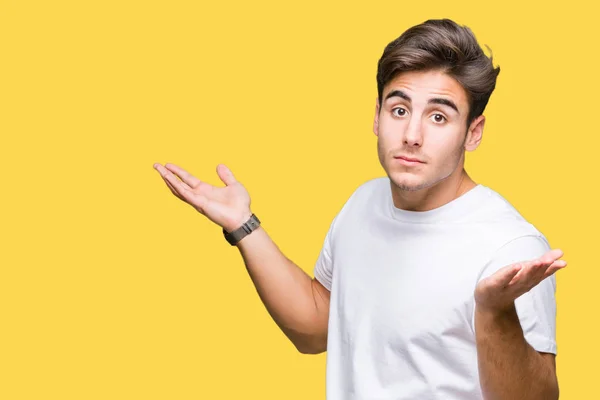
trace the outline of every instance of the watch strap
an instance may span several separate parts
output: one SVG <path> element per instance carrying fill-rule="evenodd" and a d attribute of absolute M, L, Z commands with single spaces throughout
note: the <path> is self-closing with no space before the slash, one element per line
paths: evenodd
<path fill-rule="evenodd" d="M 223 233 L 227 241 L 233 246 L 237 244 L 240 240 L 255 230 L 260 226 L 260 221 L 256 215 L 252 214 L 250 218 L 239 228 L 231 232 L 227 232 L 223 227 Z"/>

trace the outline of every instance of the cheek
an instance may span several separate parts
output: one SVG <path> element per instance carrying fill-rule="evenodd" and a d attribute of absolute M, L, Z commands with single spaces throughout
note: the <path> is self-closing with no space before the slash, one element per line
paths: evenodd
<path fill-rule="evenodd" d="M 380 160 L 383 163 L 385 161 L 386 147 L 385 143 L 382 137 L 380 136 L 378 136 L 377 143 L 377 150 L 378 156 Z"/>
<path fill-rule="evenodd" d="M 391 137 L 398 136 L 402 131 L 404 127 L 403 121 L 394 120 L 388 115 L 380 115 L 378 127 L 379 137 Z"/>
<path fill-rule="evenodd" d="M 428 154 L 435 160 L 438 165 L 447 165 L 454 164 L 458 158 L 462 155 L 462 141 L 457 141 L 455 140 L 449 141 L 438 141 L 434 143 L 431 143 Z"/>
<path fill-rule="evenodd" d="M 378 132 L 378 142 L 380 147 L 384 149 L 390 150 L 395 147 L 396 148 L 402 145 L 402 136 L 399 129 L 393 129 L 393 127 L 380 126 Z"/>

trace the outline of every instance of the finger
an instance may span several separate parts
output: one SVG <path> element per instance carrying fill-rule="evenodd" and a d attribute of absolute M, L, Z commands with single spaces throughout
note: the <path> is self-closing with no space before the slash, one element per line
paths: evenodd
<path fill-rule="evenodd" d="M 536 260 L 532 261 L 531 271 L 528 275 L 527 278 L 532 280 L 534 285 L 538 284 L 542 280 L 546 277 L 546 273 L 550 267 L 562 267 L 566 266 L 566 262 L 560 259 L 564 253 L 559 249 L 553 249 L 544 254 L 543 256 Z"/>
<path fill-rule="evenodd" d="M 551 263 L 546 262 L 541 258 L 525 262 L 524 263 L 524 268 L 523 272 L 519 278 L 518 281 L 525 283 L 534 281 L 539 280 L 547 268 Z"/>
<path fill-rule="evenodd" d="M 528 284 L 532 283 L 537 284 L 544 274 L 548 267 L 554 263 L 558 259 L 564 254 L 560 249 L 554 249 L 547 252 L 539 258 L 532 260 L 523 262 L 523 272 L 514 280 L 510 283 L 513 284 L 519 282 L 524 284 Z"/>
<path fill-rule="evenodd" d="M 217 173 L 220 179 L 228 186 L 233 184 L 237 182 L 237 181 L 233 174 L 229 168 L 223 164 L 219 164 L 217 167 Z"/>
<path fill-rule="evenodd" d="M 179 180 L 174 174 L 163 168 L 166 172 L 164 173 L 163 177 L 170 185 L 174 189 L 178 195 L 182 196 L 186 200 L 193 198 L 193 194 L 190 187 L 186 183 Z"/>
<path fill-rule="evenodd" d="M 163 177 L 161 171 L 158 169 L 161 167 L 159 163 L 158 165 L 157 163 L 152 166 L 160 173 L 163 180 L 168 187 L 169 189 L 174 195 L 182 200 L 184 199 L 176 192 L 176 191 L 174 187 L 170 184 L 168 180 Z"/>
<path fill-rule="evenodd" d="M 182 200 L 184 200 L 184 198 L 180 195 L 179 195 L 175 189 L 168 180 L 167 180 L 163 178 L 164 181 L 169 188 L 170 191 L 177 197 Z"/>
<path fill-rule="evenodd" d="M 173 189 L 180 195 L 185 198 L 189 197 L 191 193 L 191 189 L 188 185 L 181 181 L 173 174 L 168 174 L 163 177 L 168 181 L 168 182 Z"/>
<path fill-rule="evenodd" d="M 556 272 L 557 268 L 562 268 L 566 266 L 566 261 L 559 258 L 563 255 L 562 251 L 558 250 L 553 250 L 547 253 L 539 260 L 542 264 L 540 268 L 540 275 L 546 276 L 546 272 L 550 269 L 555 269 L 554 272 Z"/>
<path fill-rule="evenodd" d="M 184 182 L 179 180 L 170 170 L 163 166 L 159 164 L 155 164 L 155 167 L 164 179 L 168 180 L 171 184 L 177 191 L 177 192 L 181 194 L 181 190 L 179 189 L 184 189 L 188 190 L 192 189 Z"/>
<path fill-rule="evenodd" d="M 198 194 L 194 194 L 191 190 L 187 190 L 187 189 L 180 193 L 177 190 L 169 181 L 165 179 L 166 184 L 168 185 L 172 193 L 177 197 L 183 201 L 191 205 L 199 211 L 200 213 L 205 214 L 205 209 L 208 199 L 204 196 Z"/>
<path fill-rule="evenodd" d="M 177 176 L 191 188 L 197 187 L 201 182 L 200 180 L 189 173 L 182 168 L 174 164 L 170 163 L 166 163 L 165 168 L 177 175 Z"/>
<path fill-rule="evenodd" d="M 182 200 L 195 207 L 200 213 L 205 214 L 205 209 L 209 202 L 205 196 L 195 193 L 191 189 L 186 183 L 181 181 L 172 173 L 164 167 L 159 164 L 155 164 L 154 168 L 158 170 L 165 181 L 173 193 L 175 195 Z"/>
<path fill-rule="evenodd" d="M 545 279 L 566 266 L 566 261 L 562 260 L 557 260 L 549 264 L 542 262 L 540 258 L 534 262 L 534 266 L 526 276 L 525 275 L 513 283 L 520 287 L 525 288 L 527 292 L 539 284 Z"/>
<path fill-rule="evenodd" d="M 498 274 L 497 281 L 503 288 L 509 285 L 522 273 L 523 267 L 523 263 L 516 263 L 511 265 L 510 265 L 499 270 L 497 274 Z"/>
<path fill-rule="evenodd" d="M 564 268 L 567 266 L 567 262 L 563 260 L 558 260 L 552 264 L 545 272 L 543 276 L 542 280 L 548 278 L 559 270 Z"/>
<path fill-rule="evenodd" d="M 540 261 L 549 265 L 553 263 L 555 261 L 561 258 L 564 254 L 562 250 L 558 249 L 552 249 L 544 254 L 541 258 L 540 256 Z"/>

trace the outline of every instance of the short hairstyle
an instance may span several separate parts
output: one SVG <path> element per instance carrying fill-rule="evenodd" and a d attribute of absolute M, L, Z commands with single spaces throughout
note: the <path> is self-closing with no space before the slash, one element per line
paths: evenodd
<path fill-rule="evenodd" d="M 407 30 L 400 36 L 388 44 L 378 62 L 377 75 L 377 83 L 380 108 L 383 100 L 382 96 L 385 85 L 402 72 L 440 70 L 457 80 L 466 91 L 469 104 L 469 114 L 467 118 L 467 128 L 476 117 L 482 114 L 495 87 L 497 77 L 500 71 L 500 67 L 494 68 L 490 47 L 486 46 L 490 52 L 489 59 L 484 53 L 470 28 L 460 25 L 449 19 L 430 19 Z"/>

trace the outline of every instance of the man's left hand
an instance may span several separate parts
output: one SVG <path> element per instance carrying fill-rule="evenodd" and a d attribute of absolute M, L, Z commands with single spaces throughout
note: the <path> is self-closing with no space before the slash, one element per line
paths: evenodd
<path fill-rule="evenodd" d="M 530 290 L 542 281 L 567 265 L 566 261 L 560 259 L 563 255 L 562 251 L 558 249 L 554 249 L 549 251 L 539 258 L 534 260 L 512 264 L 501 269 L 492 275 L 481 280 L 477 285 L 475 291 L 475 298 L 476 304 L 479 309 L 496 313 L 501 313 L 511 309 L 514 305 L 514 301 L 519 297 Z"/>

